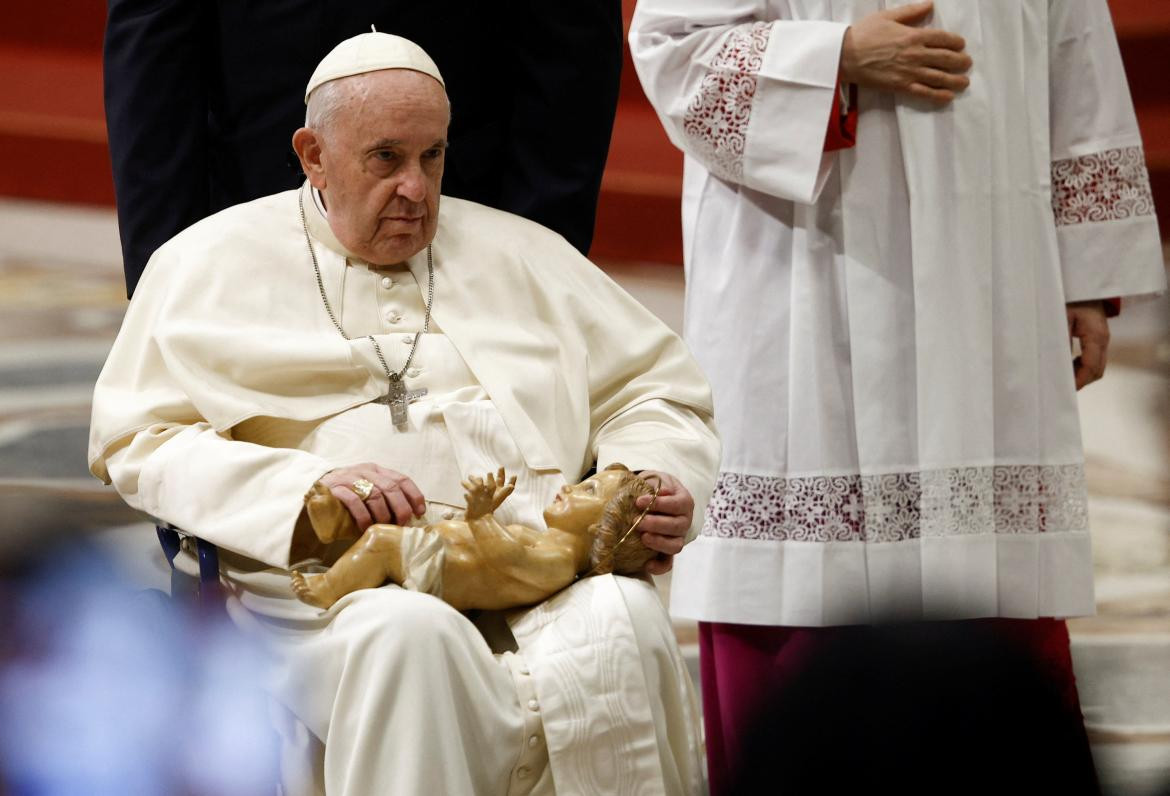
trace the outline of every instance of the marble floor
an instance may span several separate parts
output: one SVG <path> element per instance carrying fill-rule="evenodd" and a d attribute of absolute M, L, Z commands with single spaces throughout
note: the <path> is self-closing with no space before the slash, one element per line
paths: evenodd
<path fill-rule="evenodd" d="M 85 457 L 91 389 L 126 309 L 115 226 L 111 212 L 0 199 L 0 569 L 55 540 L 68 541 L 81 533 L 115 553 L 128 579 L 144 586 L 166 587 L 167 569 L 143 517 L 126 508 L 110 489 L 88 476 Z M 1170 786 L 1170 406 L 1170 310 L 1164 299 L 1130 307 L 1116 323 L 1108 377 L 1081 394 L 1097 567 L 1098 615 L 1070 622 L 1079 684 L 1094 748 L 1106 792 L 1144 796 Z M 681 268 L 613 263 L 604 265 L 629 290 L 677 329 L 681 316 Z M 694 627 L 680 624 L 678 636 L 693 658 Z"/>

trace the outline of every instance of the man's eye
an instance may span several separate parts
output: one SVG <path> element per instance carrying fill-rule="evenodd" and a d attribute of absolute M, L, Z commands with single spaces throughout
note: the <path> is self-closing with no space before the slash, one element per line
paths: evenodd
<path fill-rule="evenodd" d="M 435 148 L 424 151 L 424 157 L 428 159 L 437 159 L 442 155 L 443 151 L 441 148 Z"/>
<path fill-rule="evenodd" d="M 395 156 L 393 152 L 386 150 L 379 150 L 374 153 L 375 158 L 381 161 L 386 162 L 393 160 Z"/>

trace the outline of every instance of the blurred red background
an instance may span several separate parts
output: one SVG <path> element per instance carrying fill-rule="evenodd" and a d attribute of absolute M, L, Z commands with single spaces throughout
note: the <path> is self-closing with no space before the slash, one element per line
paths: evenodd
<path fill-rule="evenodd" d="M 51 3 L 9 4 L 0 31 L 0 149 L 4 154 L 4 168 L 0 170 L 0 195 L 112 207 L 114 200 L 102 106 L 101 49 L 105 8 L 94 0 L 56 0 Z M 640 88 L 627 51 L 618 114 L 601 196 L 593 255 L 600 258 L 671 263 L 682 263 L 679 206 L 682 157 L 668 141 Z M 1139 116 L 1164 235 L 1170 236 L 1170 83 L 1166 78 L 1170 47 L 1170 3 L 1141 0 L 1110 0 Z M 623 0 L 627 24 L 635 0 Z"/>

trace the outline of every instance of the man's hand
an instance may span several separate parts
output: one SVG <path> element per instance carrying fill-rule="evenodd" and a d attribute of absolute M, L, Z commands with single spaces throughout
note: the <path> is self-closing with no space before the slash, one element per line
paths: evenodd
<path fill-rule="evenodd" d="M 332 470 L 320 479 L 320 483 L 329 488 L 331 493 L 342 502 L 354 518 L 359 530 L 363 531 L 373 523 L 392 523 L 406 526 L 414 516 L 422 516 L 426 509 L 425 499 L 416 484 L 407 476 L 372 463 L 363 463 Z M 363 478 L 374 484 L 374 490 L 364 502 L 350 487 L 355 482 Z"/>
<path fill-rule="evenodd" d="M 489 474 L 483 479 L 473 476 L 461 483 L 465 490 L 466 512 L 465 516 L 468 521 L 493 513 L 515 489 L 516 475 L 506 481 L 505 469 L 501 466 L 496 474 Z"/>
<path fill-rule="evenodd" d="M 1110 338 L 1107 318 L 1103 300 L 1094 300 L 1069 303 L 1066 308 L 1070 338 L 1080 340 L 1081 355 L 1073 360 L 1076 388 L 1080 390 L 1087 385 L 1102 378 L 1105 371 L 1107 350 Z"/>
<path fill-rule="evenodd" d="M 956 93 L 965 89 L 970 83 L 964 74 L 972 67 L 972 59 L 964 52 L 965 42 L 962 37 L 942 30 L 914 27 L 933 11 L 933 2 L 921 2 L 868 15 L 849 28 L 845 34 L 841 58 L 841 74 L 843 82 L 856 84 L 877 90 L 905 94 L 943 105 L 953 102 Z"/>
<path fill-rule="evenodd" d="M 673 565 L 673 556 L 683 549 L 685 536 L 691 526 L 694 509 L 694 498 L 676 477 L 656 471 L 644 471 L 638 474 L 645 479 L 658 479 L 660 486 L 657 497 L 653 499 L 654 507 L 644 518 L 638 527 L 643 543 L 649 548 L 658 552 L 658 556 L 647 563 L 645 570 L 647 574 L 658 575 L 668 573 Z M 640 511 L 651 504 L 652 495 L 643 495 L 637 499 L 635 505 Z"/>

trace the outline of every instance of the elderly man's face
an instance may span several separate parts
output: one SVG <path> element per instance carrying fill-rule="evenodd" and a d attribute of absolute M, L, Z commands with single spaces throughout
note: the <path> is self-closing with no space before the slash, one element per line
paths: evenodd
<path fill-rule="evenodd" d="M 312 184 L 323 193 L 331 229 L 344 247 L 372 264 L 385 265 L 399 263 L 420 251 L 435 237 L 450 110 L 443 88 L 436 80 L 419 72 L 393 68 L 347 78 L 345 99 L 325 130 L 310 131 L 319 148 L 315 159 L 311 144 L 303 153 L 296 136 L 294 142 Z"/>

